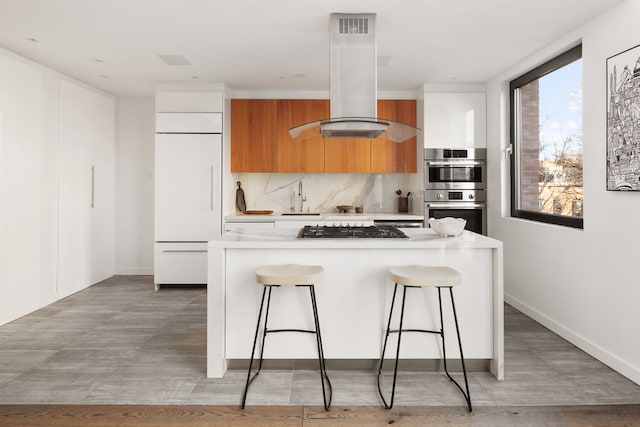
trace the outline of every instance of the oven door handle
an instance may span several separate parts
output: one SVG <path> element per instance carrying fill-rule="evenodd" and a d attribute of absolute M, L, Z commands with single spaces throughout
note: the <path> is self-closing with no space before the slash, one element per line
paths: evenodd
<path fill-rule="evenodd" d="M 456 167 L 473 166 L 482 165 L 485 163 L 482 161 L 471 161 L 473 160 L 465 161 L 430 161 L 426 161 L 427 166 L 439 166 Z"/>
<path fill-rule="evenodd" d="M 426 206 L 430 208 L 451 208 L 464 209 L 483 208 L 487 207 L 485 203 L 471 203 L 461 202 L 445 203 L 437 202 L 431 203 L 433 202 L 426 202 Z"/>

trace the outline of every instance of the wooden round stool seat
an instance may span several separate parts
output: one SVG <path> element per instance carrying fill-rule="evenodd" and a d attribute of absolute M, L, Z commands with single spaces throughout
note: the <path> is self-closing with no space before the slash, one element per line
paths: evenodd
<path fill-rule="evenodd" d="M 406 286 L 418 286 L 422 287 L 429 286 L 436 286 L 447 287 L 459 285 L 461 281 L 461 276 L 459 272 L 452 268 L 444 266 L 405 265 L 407 266 L 398 266 L 390 267 L 388 271 L 391 278 L 395 283 Z"/>
<path fill-rule="evenodd" d="M 256 280 L 259 284 L 268 285 L 309 285 L 316 284 L 320 281 L 323 271 L 323 266 L 313 265 L 286 264 L 282 265 L 269 265 L 256 268 Z"/>

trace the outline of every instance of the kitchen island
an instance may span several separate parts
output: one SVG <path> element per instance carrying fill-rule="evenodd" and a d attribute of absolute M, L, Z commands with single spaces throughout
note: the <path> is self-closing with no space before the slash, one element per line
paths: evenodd
<path fill-rule="evenodd" d="M 231 231 L 208 243 L 207 377 L 220 378 L 225 374 L 228 361 L 249 359 L 262 290 L 255 280 L 255 270 L 259 265 L 295 263 L 323 265 L 324 275 L 316 290 L 325 356 L 328 360 L 375 360 L 379 358 L 393 289 L 393 284 L 386 273 L 389 266 L 411 264 L 444 265 L 459 269 L 463 282 L 454 289 L 465 360 L 487 360 L 489 369 L 497 379 L 503 379 L 504 338 L 503 321 L 503 263 L 502 242 L 466 230 L 456 237 L 441 237 L 429 229 L 402 229 L 409 238 L 377 239 L 356 238 L 338 239 L 297 239 L 298 229 L 277 229 L 266 231 Z M 284 286 L 274 290 L 269 321 L 270 328 L 313 328 L 308 291 Z M 269 336 L 265 349 L 265 359 L 313 359 L 317 357 L 314 337 L 309 334 L 274 334 Z M 413 290 L 408 293 L 405 326 L 415 328 L 437 328 L 439 324 L 436 290 Z M 439 338 L 410 335 L 403 339 L 402 359 L 439 359 L 441 355 Z M 455 333 L 449 333 L 447 340 L 448 356 L 454 359 L 459 358 Z M 450 313 L 448 298 L 443 298 L 446 329 L 453 331 L 453 317 Z"/>

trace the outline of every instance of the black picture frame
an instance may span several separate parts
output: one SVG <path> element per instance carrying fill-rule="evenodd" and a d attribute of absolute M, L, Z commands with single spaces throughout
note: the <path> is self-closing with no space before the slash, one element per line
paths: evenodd
<path fill-rule="evenodd" d="M 607 127 L 606 143 L 607 149 L 606 187 L 607 191 L 640 191 L 640 44 L 628 49 L 606 59 L 607 87 Z"/>

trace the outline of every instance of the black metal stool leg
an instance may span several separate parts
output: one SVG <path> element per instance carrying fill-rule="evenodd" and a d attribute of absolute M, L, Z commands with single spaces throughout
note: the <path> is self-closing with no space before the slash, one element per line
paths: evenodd
<path fill-rule="evenodd" d="M 268 319 L 270 311 L 270 304 L 272 288 L 280 285 L 267 285 L 268 288 L 267 301 L 264 324 L 262 342 L 261 341 L 260 358 L 258 368 L 256 375 L 260 372 L 262 367 L 263 361 L 264 348 L 266 340 L 266 336 L 268 331 Z"/>
<path fill-rule="evenodd" d="M 459 347 L 460 355 L 464 378 L 466 391 L 466 395 L 465 393 L 457 382 L 453 381 L 463 394 L 467 403 L 468 408 L 469 412 L 472 412 L 472 408 L 470 392 L 469 388 L 467 375 L 463 353 L 459 328 L 456 309 L 452 289 L 452 287 L 449 287 L 449 290 L 452 306 L 457 335 Z M 444 346 L 444 340 L 443 343 Z"/>
<path fill-rule="evenodd" d="M 387 334 L 383 348 L 383 352 L 378 375 L 378 387 L 379 393 L 384 404 L 387 409 L 392 409 L 394 401 L 399 361 L 399 356 L 403 326 L 403 320 L 405 308 L 406 294 L 407 287 L 403 285 L 403 291 L 399 327 L 397 331 L 391 331 L 390 328 L 391 317 L 395 300 L 397 286 L 397 282 L 394 289 L 394 293 L 392 301 L 392 306 L 390 312 Z M 392 332 L 398 332 L 398 338 L 395 361 L 391 395 L 389 404 L 384 398 L 380 385 L 380 374 L 382 367 L 388 334 Z"/>
<path fill-rule="evenodd" d="M 318 357 L 324 405 L 325 410 L 328 411 L 330 408 L 332 397 L 332 386 L 326 371 L 326 361 L 324 356 L 322 340 L 318 313 L 314 285 L 309 286 L 315 325 L 317 349 L 318 349 Z M 325 388 L 325 379 L 327 384 L 329 396 L 327 402 L 327 396 Z"/>
<path fill-rule="evenodd" d="M 252 367 L 255 353 L 255 349 L 256 345 L 262 317 L 262 312 L 267 288 L 266 285 L 263 289 L 263 292 L 259 312 L 254 338 L 251 355 L 250 362 L 247 374 L 247 378 L 244 390 L 242 399 L 241 408 L 244 409 L 249 385 L 258 374 L 260 369 L 256 373 L 252 379 L 251 375 Z M 264 346 L 264 335 L 263 340 L 262 346 Z"/>
<path fill-rule="evenodd" d="M 438 293 L 441 327 L 441 334 L 443 353 L 443 359 L 444 369 L 447 376 L 457 387 L 463 395 L 467 404 L 468 409 L 471 413 L 472 408 L 468 381 L 462 348 L 461 340 L 454 300 L 453 298 L 452 287 L 448 287 L 450 294 L 456 329 L 464 378 L 465 382 L 466 394 L 465 392 L 457 381 L 452 377 L 447 368 L 446 355 L 446 350 L 444 329 L 443 314 L 441 296 L 441 287 L 438 287 Z"/>
<path fill-rule="evenodd" d="M 385 336 L 379 367 L 377 378 L 377 383 L 379 394 L 386 408 L 389 409 L 389 407 L 384 397 L 381 389 L 380 380 L 382 370 L 385 358 L 386 348 L 388 339 L 390 332 L 390 326 L 394 308 L 396 295 L 398 284 L 396 283 L 394 287 L 394 290 L 391 302 L 390 310 L 387 325 Z"/>

